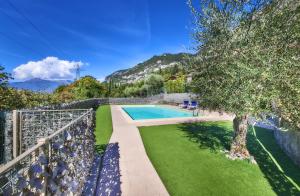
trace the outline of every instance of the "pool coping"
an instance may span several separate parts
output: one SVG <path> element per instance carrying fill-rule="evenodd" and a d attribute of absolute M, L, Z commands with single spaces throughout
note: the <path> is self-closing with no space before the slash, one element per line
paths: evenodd
<path fill-rule="evenodd" d="M 218 112 L 208 111 L 202 110 L 198 116 L 188 117 L 181 117 L 169 118 L 151 119 L 137 120 L 133 120 L 130 116 L 126 111 L 124 111 L 122 107 L 144 107 L 148 105 L 116 105 L 116 106 L 121 113 L 122 115 L 128 123 L 139 127 L 140 126 L 148 126 L 163 125 L 172 124 L 185 123 L 189 123 L 203 121 L 216 121 L 229 120 L 233 120 L 234 116 L 226 113 L 221 114 Z M 177 106 L 167 105 L 163 105 L 159 104 L 155 106 L 158 106 L 167 107 L 187 112 L 187 110 L 185 109 L 180 108 Z M 154 106 L 153 104 L 148 106 L 150 107 Z"/>
<path fill-rule="evenodd" d="M 183 110 L 182 109 L 177 107 L 173 107 L 169 105 L 119 105 L 120 108 L 122 112 L 122 114 L 127 121 L 128 123 L 132 124 L 136 124 L 136 123 L 140 124 L 141 123 L 153 122 L 168 121 L 172 122 L 171 121 L 175 120 L 177 121 L 182 119 L 183 120 L 192 120 L 198 117 L 195 116 L 191 117 L 179 117 L 165 118 L 147 119 L 138 120 L 134 120 L 129 113 L 124 110 L 123 107 L 149 107 L 160 106 L 162 107 L 174 109 L 185 112 L 189 112 L 192 113 L 191 111 Z"/>

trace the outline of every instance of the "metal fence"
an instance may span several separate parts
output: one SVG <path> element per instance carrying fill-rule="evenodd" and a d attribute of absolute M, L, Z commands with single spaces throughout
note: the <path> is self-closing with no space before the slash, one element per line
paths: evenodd
<path fill-rule="evenodd" d="M 39 139 L 37 144 L 28 149 L 17 157 L 0 168 L 0 195 L 27 194 L 32 195 L 49 194 L 53 195 L 60 194 L 68 195 L 71 194 L 80 195 L 94 157 L 94 140 L 93 127 L 94 117 L 93 110 L 91 109 L 81 113 L 83 114 L 76 113 L 77 117 L 75 119 L 71 118 L 72 120 L 60 129 L 53 128 L 54 131 L 48 136 Z M 40 117 L 34 118 L 32 113 L 27 113 L 31 115 L 32 122 L 38 122 L 43 123 L 37 119 L 44 119 L 44 115 L 42 111 L 39 112 Z M 53 120 L 58 119 L 52 115 L 49 115 Z M 54 125 L 48 122 L 47 126 L 52 126 Z M 59 111 L 52 111 L 59 115 Z M 45 126 L 41 126 L 43 129 Z"/>
<path fill-rule="evenodd" d="M 4 131 L 1 131 L 5 129 L 4 126 L 5 126 L 5 122 L 4 113 L 2 112 L 0 112 L 0 164 L 4 162 L 4 154 L 5 144 L 4 146 L 5 139 L 5 135 Z"/>
<path fill-rule="evenodd" d="M 8 160 L 11 160 L 12 158 L 12 148 L 13 144 L 12 137 L 12 112 L 4 111 L 0 112 L 0 135 L 1 139 L 0 148 L 0 157 L 1 157 L 0 161 L 0 165 L 4 163 Z"/>
<path fill-rule="evenodd" d="M 19 154 L 24 152 L 28 149 L 36 144 L 38 139 L 48 136 L 60 128 L 61 128 L 84 113 L 88 111 L 87 109 L 74 109 L 70 110 L 17 110 L 15 116 L 14 123 L 16 123 L 15 127 L 17 134 L 15 137 L 20 138 L 17 145 L 19 148 L 18 150 Z"/>

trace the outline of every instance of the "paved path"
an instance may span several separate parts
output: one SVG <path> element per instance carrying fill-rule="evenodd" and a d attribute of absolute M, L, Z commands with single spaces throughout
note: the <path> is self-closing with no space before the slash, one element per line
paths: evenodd
<path fill-rule="evenodd" d="M 169 195 L 166 189 L 155 170 L 146 154 L 141 137 L 138 130 L 136 126 L 128 123 L 124 117 L 118 106 L 111 106 L 113 126 L 113 133 L 110 142 L 118 142 L 120 149 L 120 159 L 121 181 L 121 187 L 122 195 L 127 196 L 165 196 Z"/>

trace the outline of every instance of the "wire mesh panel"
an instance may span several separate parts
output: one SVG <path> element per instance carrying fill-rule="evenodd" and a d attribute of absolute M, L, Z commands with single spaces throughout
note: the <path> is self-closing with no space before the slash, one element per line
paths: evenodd
<path fill-rule="evenodd" d="M 20 120 L 19 124 L 20 128 L 19 134 L 20 142 L 20 153 L 24 152 L 31 147 L 35 145 L 38 139 L 48 136 L 54 132 L 54 130 L 58 130 L 64 126 L 80 116 L 84 113 L 88 111 L 87 109 L 77 109 L 73 110 L 35 110 L 19 111 Z"/>
<path fill-rule="evenodd" d="M 3 164 L 8 161 L 12 159 L 12 136 L 12 112 L 6 111 L 0 111 L 0 155 L 1 159 L 0 164 Z"/>
<path fill-rule="evenodd" d="M 4 132 L 5 130 L 4 129 L 5 121 L 4 112 L 0 112 L 0 163 L 1 165 L 4 161 L 4 136 L 5 138 Z"/>
<path fill-rule="evenodd" d="M 88 111 L 69 123 L 65 126 L 50 135 L 39 140 L 38 144 L 35 145 L 16 158 L 0 168 L 0 195 L 26 194 L 33 195 L 47 194 L 54 195 L 69 195 L 71 194 L 80 195 L 82 191 L 86 176 L 88 175 L 94 156 L 94 148 L 93 119 L 94 117 L 92 109 Z"/>

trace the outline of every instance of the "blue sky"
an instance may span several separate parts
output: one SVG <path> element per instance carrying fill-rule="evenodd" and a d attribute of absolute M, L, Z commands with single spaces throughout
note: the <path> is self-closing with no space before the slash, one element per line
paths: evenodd
<path fill-rule="evenodd" d="M 15 75 L 16 79 L 20 80 L 39 76 L 49 79 L 53 78 L 60 79 L 72 77 L 70 73 L 64 75 L 64 71 L 70 71 L 70 66 L 77 64 L 82 65 L 83 75 L 92 75 L 97 78 L 102 78 L 116 70 L 130 67 L 157 54 L 167 53 L 188 52 L 192 45 L 190 34 L 191 15 L 185 0 L 90 0 L 86 1 L 78 0 L 0 0 L 0 64 L 4 65 L 7 71 L 12 73 L 15 68 L 19 66 Z M 51 74 L 51 70 L 57 73 L 59 69 L 59 73 Z"/>

